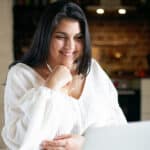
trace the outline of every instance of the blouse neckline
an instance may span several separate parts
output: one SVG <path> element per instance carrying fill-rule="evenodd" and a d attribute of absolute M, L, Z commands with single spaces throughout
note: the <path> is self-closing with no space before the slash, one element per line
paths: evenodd
<path fill-rule="evenodd" d="M 86 88 L 89 86 L 87 84 L 89 83 L 87 82 L 89 77 L 90 71 L 89 74 L 86 76 L 82 91 L 80 96 L 78 97 L 80 98 L 76 98 L 69 95 L 65 95 L 76 101 L 81 101 L 82 98 L 86 92 Z M 31 67 L 23 63 L 17 63 L 22 65 L 23 65 L 23 66 L 29 70 L 30 70 L 30 71 L 33 75 L 38 76 L 39 79 L 42 80 L 43 84 L 45 81 L 45 79 L 35 70 Z"/>

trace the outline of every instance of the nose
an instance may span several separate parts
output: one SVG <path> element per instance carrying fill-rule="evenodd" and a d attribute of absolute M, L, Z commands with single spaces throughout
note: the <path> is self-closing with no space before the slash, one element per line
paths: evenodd
<path fill-rule="evenodd" d="M 75 48 L 75 43 L 74 39 L 70 38 L 71 39 L 67 39 L 65 45 L 65 49 L 70 50 L 74 50 Z"/>

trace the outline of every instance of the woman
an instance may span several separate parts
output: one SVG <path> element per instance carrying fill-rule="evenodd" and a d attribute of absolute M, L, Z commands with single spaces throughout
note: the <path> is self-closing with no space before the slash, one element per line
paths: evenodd
<path fill-rule="evenodd" d="M 98 126 L 98 127 L 105 126 L 126 124 L 126 120 L 118 104 L 117 97 L 117 93 L 109 78 L 95 60 L 91 58 L 91 49 L 89 33 L 86 18 L 80 7 L 73 3 L 69 2 L 58 1 L 48 6 L 41 18 L 36 31 L 31 48 L 19 62 L 12 65 L 8 73 L 5 91 L 5 124 L 2 133 L 3 138 L 8 148 L 12 150 L 36 150 L 40 149 L 45 150 L 81 150 L 87 128 Z"/>

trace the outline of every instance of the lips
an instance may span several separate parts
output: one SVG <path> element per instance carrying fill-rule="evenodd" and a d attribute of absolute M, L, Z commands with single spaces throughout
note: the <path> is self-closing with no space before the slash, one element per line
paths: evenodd
<path fill-rule="evenodd" d="M 73 56 L 75 52 L 67 51 L 60 51 L 61 54 L 68 57 Z"/>

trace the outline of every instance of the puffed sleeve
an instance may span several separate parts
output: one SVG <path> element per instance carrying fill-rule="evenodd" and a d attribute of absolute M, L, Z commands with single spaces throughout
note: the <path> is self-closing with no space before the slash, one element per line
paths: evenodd
<path fill-rule="evenodd" d="M 120 125 L 127 124 L 127 122 L 124 114 L 119 105 L 118 100 L 118 95 L 117 91 L 112 82 L 108 76 L 98 63 L 94 60 L 93 61 L 92 69 L 93 75 L 93 81 L 91 81 L 95 84 L 93 85 L 95 92 L 95 97 L 93 101 L 95 101 L 95 106 L 94 104 L 92 109 L 97 113 L 91 115 L 95 116 L 96 120 L 93 124 L 93 126 L 103 126 Z M 96 114 L 98 115 L 95 115 Z"/>
<path fill-rule="evenodd" d="M 42 140 L 54 138 L 59 131 L 58 130 L 62 120 L 61 120 L 65 115 L 66 120 L 64 122 L 66 130 L 60 132 L 64 133 L 69 133 L 72 129 L 73 124 L 75 120 L 72 119 L 75 118 L 74 114 L 70 109 L 76 109 L 72 102 L 68 100 L 66 95 L 60 92 L 51 90 L 48 88 L 41 85 L 33 87 L 31 81 L 32 77 L 24 75 L 23 71 L 21 73 L 14 67 L 9 71 L 6 84 L 4 97 L 5 111 L 5 123 L 2 131 L 2 135 L 3 139 L 7 146 L 11 150 L 38 150 L 40 144 Z"/>
<path fill-rule="evenodd" d="M 108 91 L 107 91 L 108 93 L 105 98 L 109 100 L 108 101 L 106 104 L 107 105 L 109 110 L 107 111 L 110 112 L 110 117 L 109 115 L 107 122 L 108 120 L 108 126 L 109 124 L 112 125 L 110 124 L 115 125 L 122 125 L 127 123 L 127 121 L 123 112 L 118 102 L 118 93 L 116 89 L 109 78 L 107 79 L 108 81 L 107 80 L 108 87 Z"/>

